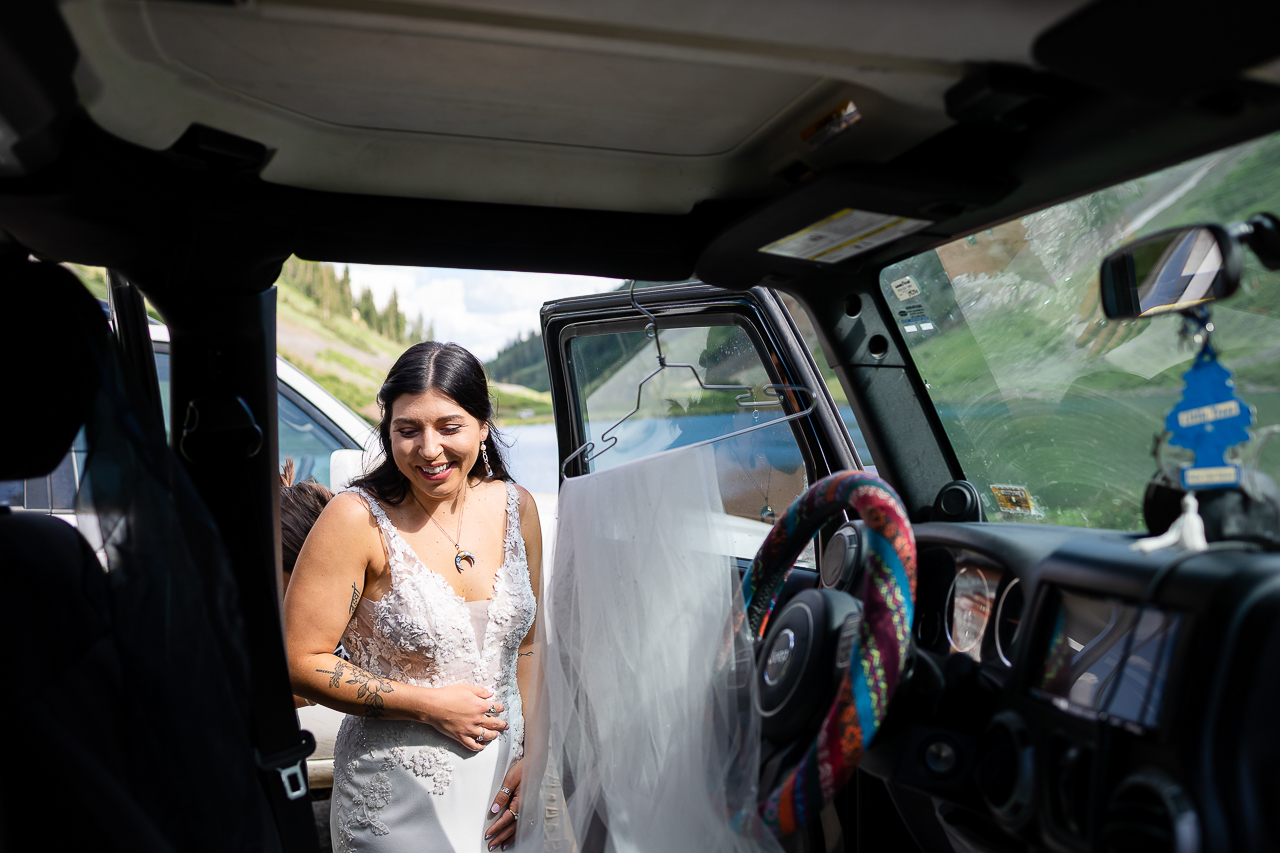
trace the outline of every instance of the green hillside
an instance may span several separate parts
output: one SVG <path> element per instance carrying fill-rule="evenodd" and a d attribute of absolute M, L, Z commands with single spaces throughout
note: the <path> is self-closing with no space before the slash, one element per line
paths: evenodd
<path fill-rule="evenodd" d="M 495 358 L 484 364 L 491 381 L 523 386 L 537 392 L 546 392 L 550 390 L 550 385 L 542 339 L 539 331 L 533 331 L 527 336 L 518 337 L 499 351 Z"/>

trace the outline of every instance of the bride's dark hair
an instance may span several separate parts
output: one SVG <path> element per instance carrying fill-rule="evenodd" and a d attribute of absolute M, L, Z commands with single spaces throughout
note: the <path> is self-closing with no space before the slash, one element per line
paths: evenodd
<path fill-rule="evenodd" d="M 433 390 L 450 398 L 481 423 L 489 426 L 489 434 L 484 443 L 494 479 L 511 480 L 492 419 L 493 407 L 483 366 L 473 354 L 457 344 L 429 341 L 416 344 L 404 352 L 391 368 L 377 395 L 382 415 L 378 428 L 384 458 L 374 470 L 352 481 L 351 485 L 362 487 L 386 504 L 399 505 L 408 495 L 408 482 L 394 461 L 390 440 L 390 432 L 393 402 L 405 394 L 417 395 Z M 486 473 L 483 456 L 478 456 L 468 476 L 484 477 Z"/>

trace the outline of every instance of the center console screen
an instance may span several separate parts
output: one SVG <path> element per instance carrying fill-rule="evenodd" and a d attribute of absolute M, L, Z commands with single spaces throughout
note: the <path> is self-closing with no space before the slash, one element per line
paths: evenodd
<path fill-rule="evenodd" d="M 1147 728 L 1157 727 L 1167 676 L 1182 619 L 1180 614 L 1167 612 L 1151 606 L 1143 608 L 1118 599 L 1058 591 L 1050 636 L 1033 692 L 1065 711 L 1093 717 L 1103 714 Z"/>

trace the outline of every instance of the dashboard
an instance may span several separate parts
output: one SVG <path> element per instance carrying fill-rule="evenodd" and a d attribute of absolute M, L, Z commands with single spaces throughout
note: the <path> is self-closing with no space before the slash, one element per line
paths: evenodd
<path fill-rule="evenodd" d="M 1208 552 L 1135 552 L 1133 534 L 1033 525 L 976 523 L 930 523 L 917 525 L 918 577 L 914 663 L 893 701 L 885 724 L 861 768 L 888 781 L 908 827 L 940 827 L 956 850 L 1155 851 L 1272 850 L 1280 845 L 1280 556 L 1225 543 Z M 937 845 L 917 837 L 924 850 Z"/>

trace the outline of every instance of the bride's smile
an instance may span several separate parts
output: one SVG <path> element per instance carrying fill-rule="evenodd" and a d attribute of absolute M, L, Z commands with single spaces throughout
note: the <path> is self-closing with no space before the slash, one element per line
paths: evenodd
<path fill-rule="evenodd" d="M 456 401 L 434 389 L 419 394 L 405 394 L 392 403 L 390 441 L 395 464 L 406 477 L 418 498 L 428 504 L 446 501 L 459 496 L 480 456 L 480 444 L 489 436 L 488 426 L 469 414 Z"/>

